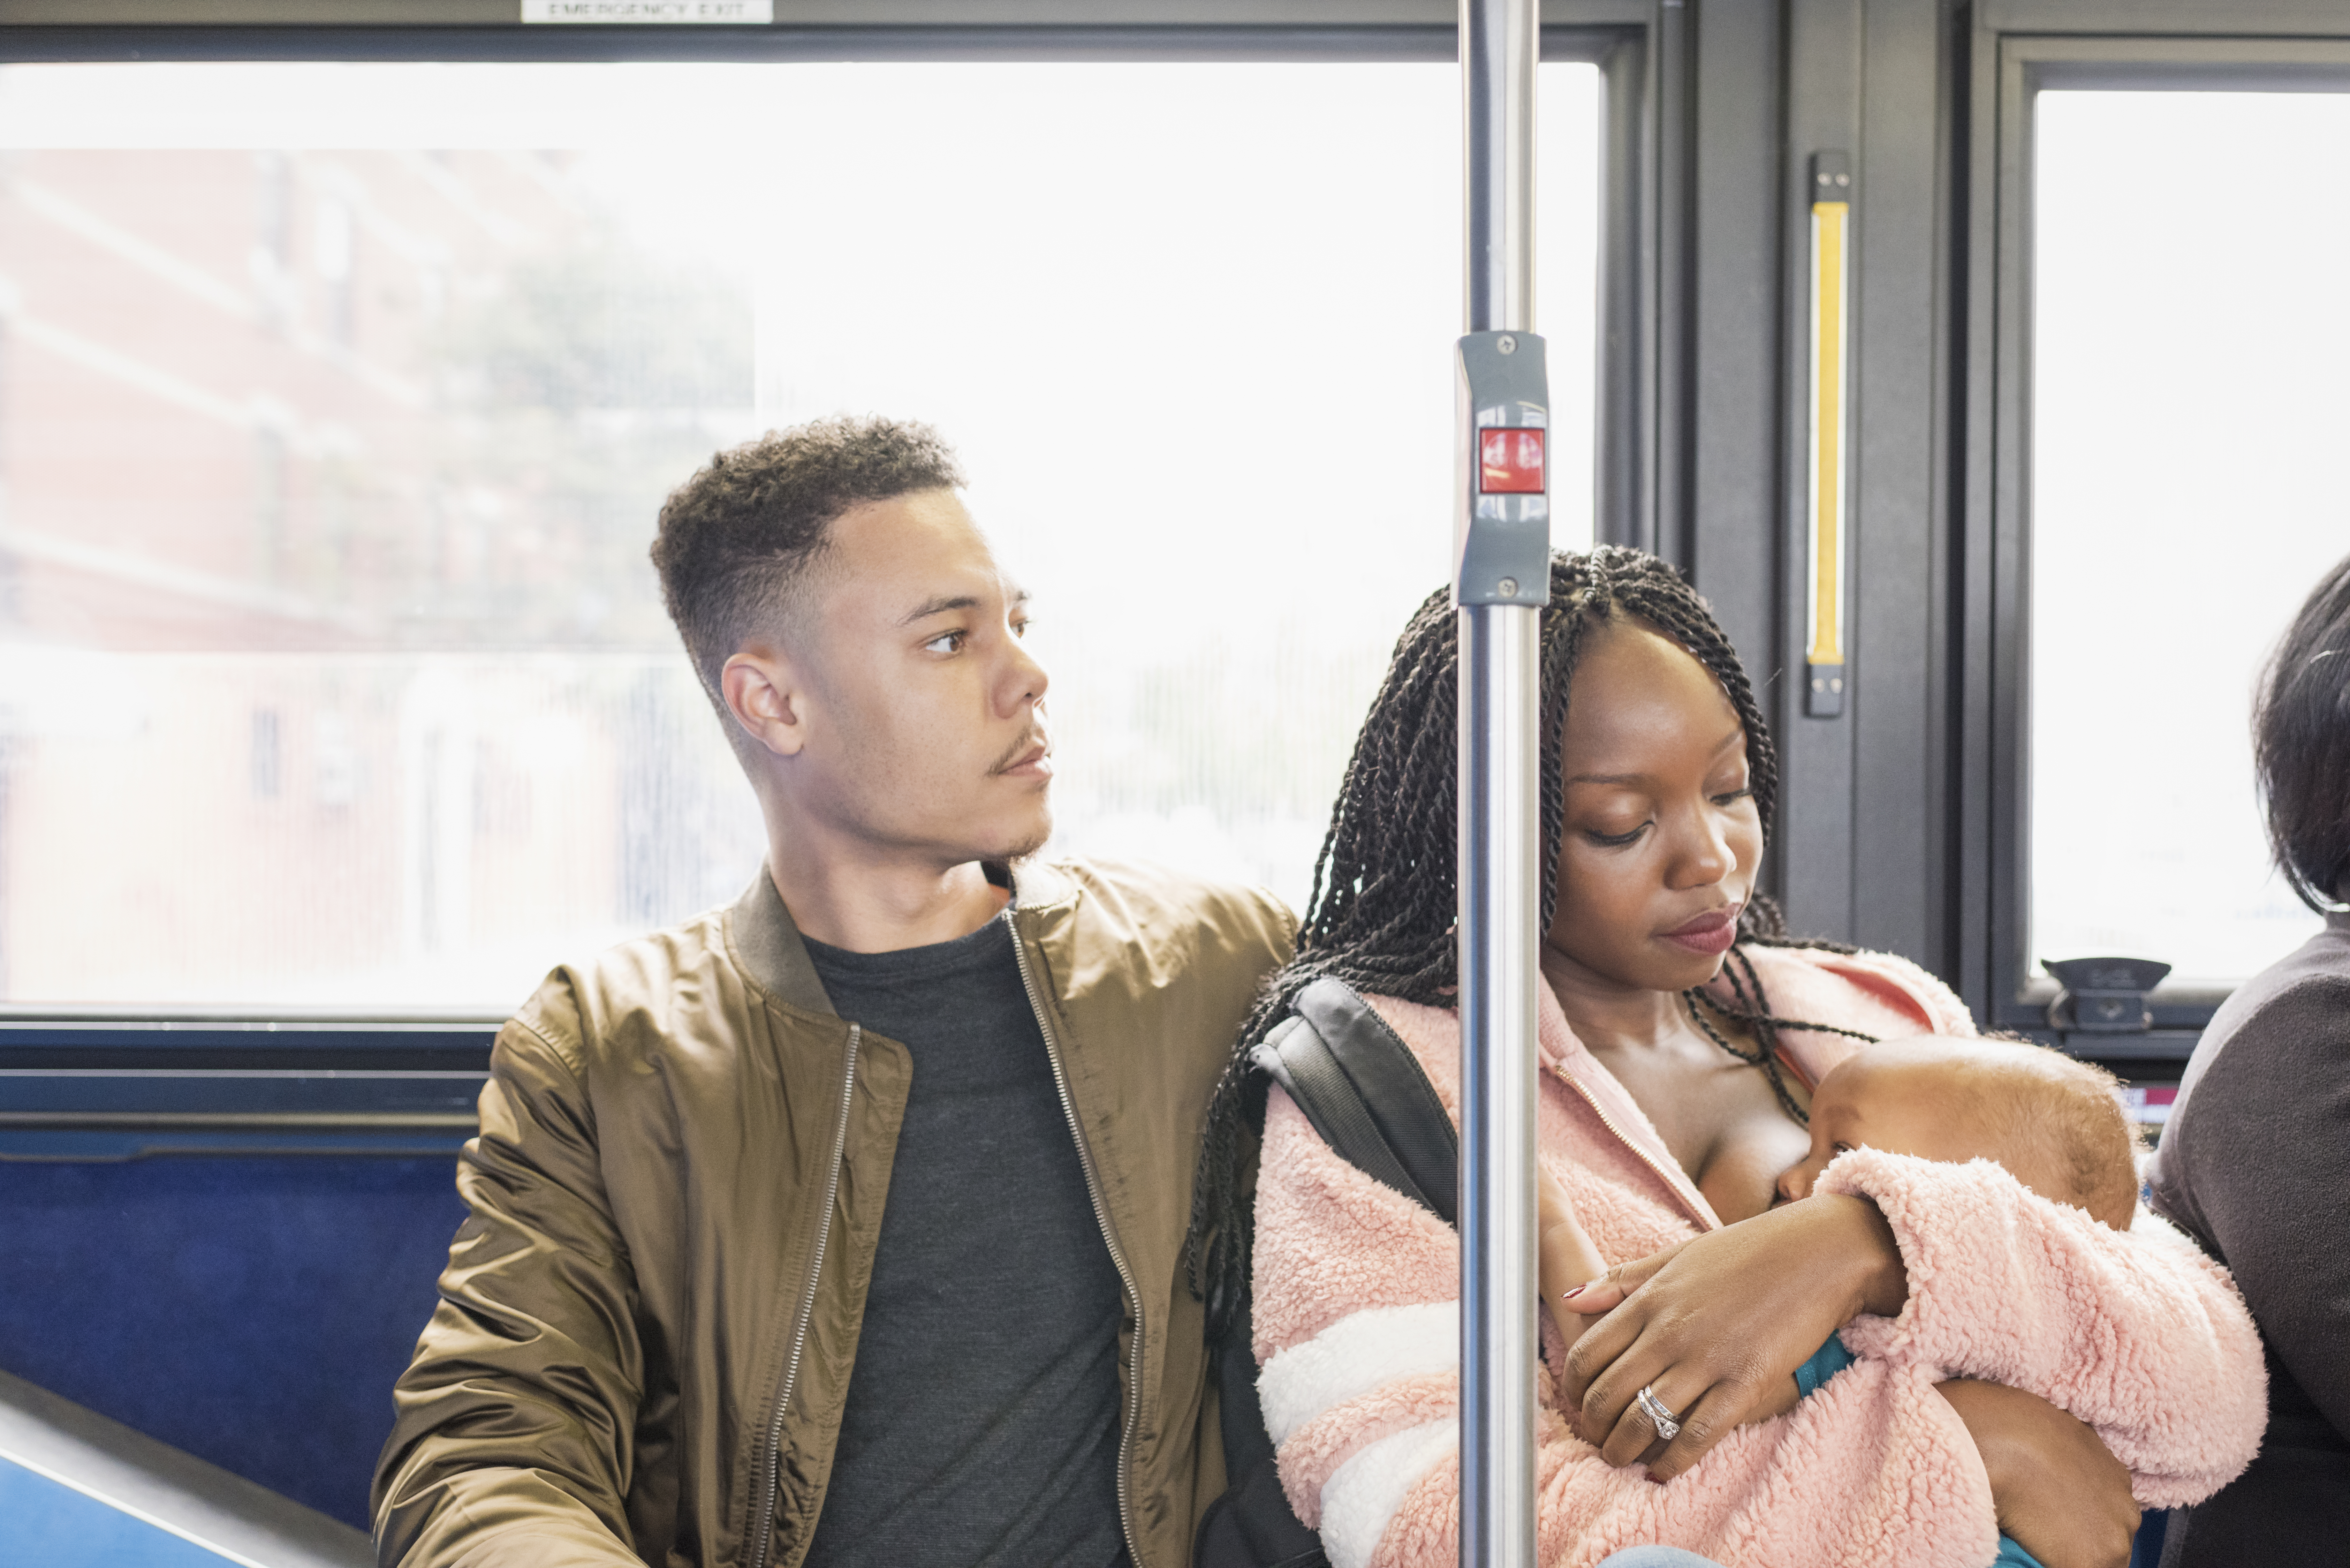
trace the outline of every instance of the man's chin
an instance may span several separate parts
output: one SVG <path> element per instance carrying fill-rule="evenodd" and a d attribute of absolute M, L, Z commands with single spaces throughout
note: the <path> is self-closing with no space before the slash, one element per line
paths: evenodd
<path fill-rule="evenodd" d="M 1045 847 L 1051 836 L 1053 823 L 1050 812 L 1044 812 L 1015 834 L 1007 835 L 997 846 L 992 847 L 977 857 L 983 860 L 1016 865 L 1034 857 Z"/>

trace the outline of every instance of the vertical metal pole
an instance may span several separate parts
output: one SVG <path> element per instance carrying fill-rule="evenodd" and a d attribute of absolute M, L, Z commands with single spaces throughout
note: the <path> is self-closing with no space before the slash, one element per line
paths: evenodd
<path fill-rule="evenodd" d="M 1460 627 L 1459 774 L 1460 1013 L 1463 1034 L 1461 1174 L 1461 1560 L 1465 1568 L 1533 1568 L 1534 1561 L 1534 1079 L 1539 857 L 1537 722 L 1539 617 L 1548 597 L 1546 495 L 1495 494 L 1477 472 L 1487 431 L 1547 425 L 1539 339 L 1533 337 L 1534 120 L 1539 0 L 1461 0 L 1466 130 L 1466 331 L 1463 346 L 1464 511 L 1455 585 Z M 1479 392 L 1479 333 L 1514 368 L 1531 369 L 1535 390 L 1512 403 Z M 1514 562 L 1481 574 L 1471 568 L 1480 558 Z"/>
<path fill-rule="evenodd" d="M 1534 125 L 1535 71 L 1538 59 L 1538 0 L 1461 0 L 1461 48 L 1464 75 L 1467 264 L 1465 331 L 1533 331 L 1534 180 Z"/>
<path fill-rule="evenodd" d="M 1535 1337 L 1534 1152 L 1536 881 L 1536 768 L 1537 609 L 1486 604 L 1461 608 L 1461 1013 L 1464 1042 L 1461 1209 L 1461 1546 L 1463 1568 L 1532 1568 L 1534 1562 L 1534 1359 Z"/>

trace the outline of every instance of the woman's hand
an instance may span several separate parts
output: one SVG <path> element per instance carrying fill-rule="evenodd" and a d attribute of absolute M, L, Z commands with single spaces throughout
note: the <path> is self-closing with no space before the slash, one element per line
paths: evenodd
<path fill-rule="evenodd" d="M 1989 1475 L 2000 1526 L 2047 1568 L 2126 1568 L 2140 1518 L 2127 1469 L 2113 1456 L 2093 1428 L 2034 1395 L 1994 1384 L 1958 1379 L 1938 1385 L 1938 1390 L 1967 1425 Z"/>
<path fill-rule="evenodd" d="M 1568 1355 L 1561 1407 L 1580 1410 L 1580 1429 L 1619 1468 L 1642 1459 L 1655 1446 L 1657 1431 L 1634 1402 L 1643 1386 L 1680 1417 L 1680 1432 L 1648 1462 L 1650 1478 L 1662 1482 L 1682 1472 L 1736 1426 L 1783 1409 L 1794 1375 L 1831 1335 L 1860 1313 L 1896 1315 L 1908 1298 L 1907 1275 L 1888 1226 L 1872 1202 L 1827 1194 L 1782 1207 L 1607 1273 L 1622 1302 L 1576 1342 Z M 1610 1298 L 1595 1287 L 1596 1307 Z"/>

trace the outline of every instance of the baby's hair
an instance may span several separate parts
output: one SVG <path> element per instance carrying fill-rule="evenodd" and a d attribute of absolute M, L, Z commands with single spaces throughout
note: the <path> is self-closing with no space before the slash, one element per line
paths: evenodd
<path fill-rule="evenodd" d="M 1997 1131 L 2054 1153 L 2058 1174 L 2069 1188 L 2066 1199 L 2113 1229 L 2128 1229 L 2140 1188 L 2137 1167 L 2137 1137 L 2120 1106 L 2118 1080 L 2106 1070 L 2043 1045 L 2023 1043 L 2016 1048 L 2032 1054 L 2032 1071 L 1996 1075 L 2005 1091 L 1981 1108 L 1986 1116 L 1997 1117 Z"/>
<path fill-rule="evenodd" d="M 2046 1197 L 2082 1208 L 2101 1222 L 2121 1231 L 2131 1224 L 2138 1191 L 2137 1134 L 2120 1107 L 2117 1079 L 2101 1067 L 2020 1037 L 2003 1034 L 1970 1042 L 1939 1038 L 1888 1043 L 1892 1048 L 1947 1049 L 1966 1066 L 1970 1096 L 1963 1114 L 2002 1151 L 2012 1174 Z"/>

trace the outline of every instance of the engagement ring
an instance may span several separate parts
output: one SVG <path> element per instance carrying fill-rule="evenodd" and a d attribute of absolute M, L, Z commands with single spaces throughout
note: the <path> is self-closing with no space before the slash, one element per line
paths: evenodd
<path fill-rule="evenodd" d="M 1659 1438 L 1669 1443 L 1676 1438 L 1681 1428 L 1681 1422 L 1654 1394 L 1653 1386 L 1642 1387 L 1636 1398 L 1636 1404 L 1648 1417 Z"/>

